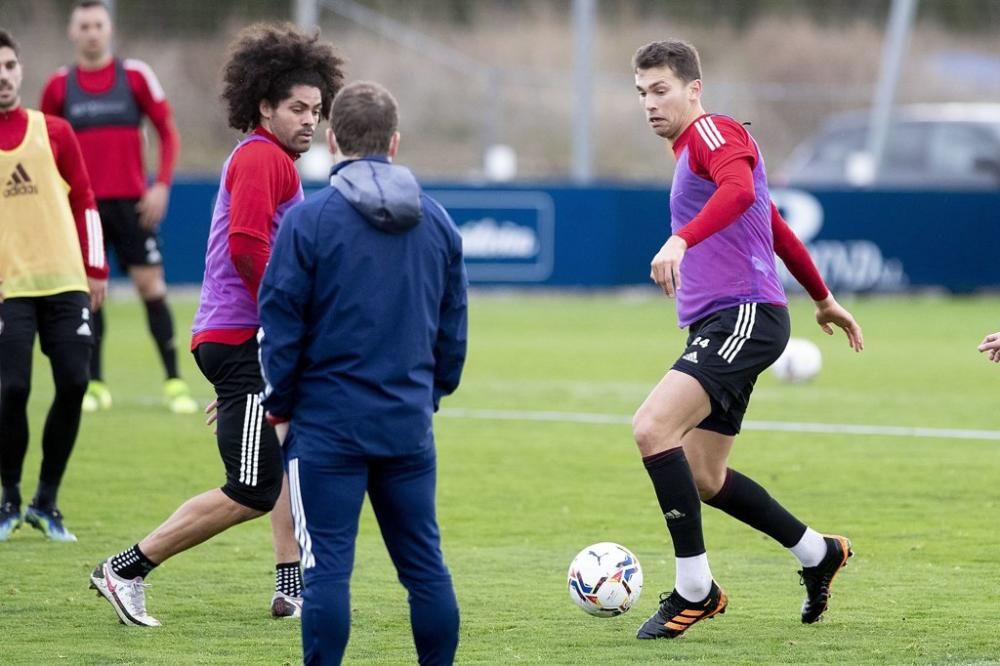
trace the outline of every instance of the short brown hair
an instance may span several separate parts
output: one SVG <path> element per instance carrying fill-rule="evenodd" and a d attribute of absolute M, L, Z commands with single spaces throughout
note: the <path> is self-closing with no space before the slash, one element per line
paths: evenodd
<path fill-rule="evenodd" d="M 391 93 L 383 85 L 370 81 L 358 81 L 345 86 L 334 99 L 331 114 L 330 125 L 342 154 L 351 156 L 384 155 L 389 152 L 391 140 L 398 127 L 398 105 Z"/>
<path fill-rule="evenodd" d="M 669 67 L 679 79 L 687 83 L 701 78 L 700 58 L 694 46 L 687 42 L 674 40 L 652 42 L 638 49 L 633 57 L 633 66 L 636 71 L 665 66 Z"/>
<path fill-rule="evenodd" d="M 6 47 L 12 49 L 16 56 L 19 60 L 20 55 L 19 50 L 19 46 L 10 33 L 0 28 L 0 48 Z"/>
<path fill-rule="evenodd" d="M 80 9 L 88 9 L 98 7 L 105 9 L 110 15 L 110 8 L 107 2 L 103 0 L 78 0 L 74 4 L 73 11 Z"/>

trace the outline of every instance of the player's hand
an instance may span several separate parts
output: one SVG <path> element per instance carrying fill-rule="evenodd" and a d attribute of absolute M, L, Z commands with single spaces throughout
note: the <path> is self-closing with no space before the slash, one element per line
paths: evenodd
<path fill-rule="evenodd" d="M 680 276 L 680 265 L 687 248 L 687 241 L 677 236 L 671 236 L 651 261 L 651 270 L 650 277 L 664 292 L 670 298 L 674 298 L 681 287 Z"/>
<path fill-rule="evenodd" d="M 828 335 L 834 335 L 832 324 L 842 329 L 846 334 L 850 347 L 857 352 L 863 351 L 864 345 L 862 329 L 851 314 L 836 301 L 831 293 L 825 299 L 816 302 L 816 319 L 822 330 Z"/>
<path fill-rule="evenodd" d="M 91 312 L 95 312 L 101 309 L 107 295 L 108 279 L 98 279 L 87 277 L 90 294 L 90 304 Z"/>
<path fill-rule="evenodd" d="M 166 212 L 169 200 L 169 189 L 164 183 L 156 183 L 147 190 L 136 205 L 136 211 L 138 212 L 140 225 L 147 231 L 152 231 L 158 227 Z"/>
<path fill-rule="evenodd" d="M 275 432 L 280 446 L 284 446 L 283 445 L 287 438 L 290 426 L 290 422 L 285 421 L 274 425 Z"/>
<path fill-rule="evenodd" d="M 214 399 L 205 409 L 204 412 L 207 416 L 206 422 L 206 426 L 211 426 L 217 422 L 218 416 L 218 399 Z M 217 425 L 213 429 L 213 434 L 217 434 Z"/>
<path fill-rule="evenodd" d="M 989 360 L 1000 364 L 1000 331 L 986 336 L 977 348 L 981 352 L 988 352 Z"/>

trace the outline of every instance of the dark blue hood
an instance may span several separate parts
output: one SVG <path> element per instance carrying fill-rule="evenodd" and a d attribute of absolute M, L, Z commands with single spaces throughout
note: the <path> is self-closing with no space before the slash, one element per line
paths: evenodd
<path fill-rule="evenodd" d="M 331 171 L 330 184 L 372 225 L 382 231 L 395 234 L 407 232 L 419 223 L 422 215 L 421 189 L 410 169 L 401 166 L 393 165 L 383 157 L 367 157 L 361 159 L 346 161 L 335 166 Z"/>

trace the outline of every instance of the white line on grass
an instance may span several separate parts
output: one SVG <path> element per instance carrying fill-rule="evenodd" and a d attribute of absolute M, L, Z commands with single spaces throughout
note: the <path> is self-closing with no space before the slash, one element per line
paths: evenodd
<path fill-rule="evenodd" d="M 984 430 L 850 424 L 768 421 L 748 421 L 743 422 L 743 430 L 771 432 L 792 432 L 822 434 L 841 434 L 927 438 L 1000 441 L 1000 430 Z M 630 425 L 631 417 L 622 415 L 580 412 L 451 408 L 442 408 L 438 414 L 445 417 L 484 420 L 531 421 L 609 425 Z M 120 406 L 124 404 L 146 407 L 162 406 L 162 400 L 148 396 L 137 396 L 115 402 Z"/>
<path fill-rule="evenodd" d="M 766 421 L 744 421 L 743 426 L 745 430 L 831 434 L 843 434 L 927 438 L 982 440 L 1000 441 L 1000 431 L 961 429 L 849 424 Z M 629 425 L 632 417 L 611 414 L 551 411 L 505 410 L 453 408 L 442 408 L 439 413 L 444 417 L 489 420 L 540 421 L 549 422 L 615 425 Z"/>

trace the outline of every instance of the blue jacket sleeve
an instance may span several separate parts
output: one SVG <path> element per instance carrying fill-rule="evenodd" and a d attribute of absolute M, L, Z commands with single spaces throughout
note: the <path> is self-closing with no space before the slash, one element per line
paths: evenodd
<path fill-rule="evenodd" d="M 271 253 L 271 257 L 262 279 L 259 296 L 259 308 L 261 321 L 260 344 L 260 358 L 263 376 L 266 384 L 262 403 L 266 411 L 277 418 L 291 418 L 296 401 L 296 385 L 306 334 L 306 315 L 313 288 L 315 260 L 314 249 L 315 245 L 309 237 L 308 208 L 300 205 L 291 209 L 284 217 Z"/>
<path fill-rule="evenodd" d="M 456 230 L 447 270 L 447 280 L 440 310 L 438 334 L 434 345 L 435 371 L 433 398 L 435 412 L 439 407 L 441 398 L 454 392 L 459 384 L 467 352 L 467 276 L 461 246 L 461 239 Z"/>

